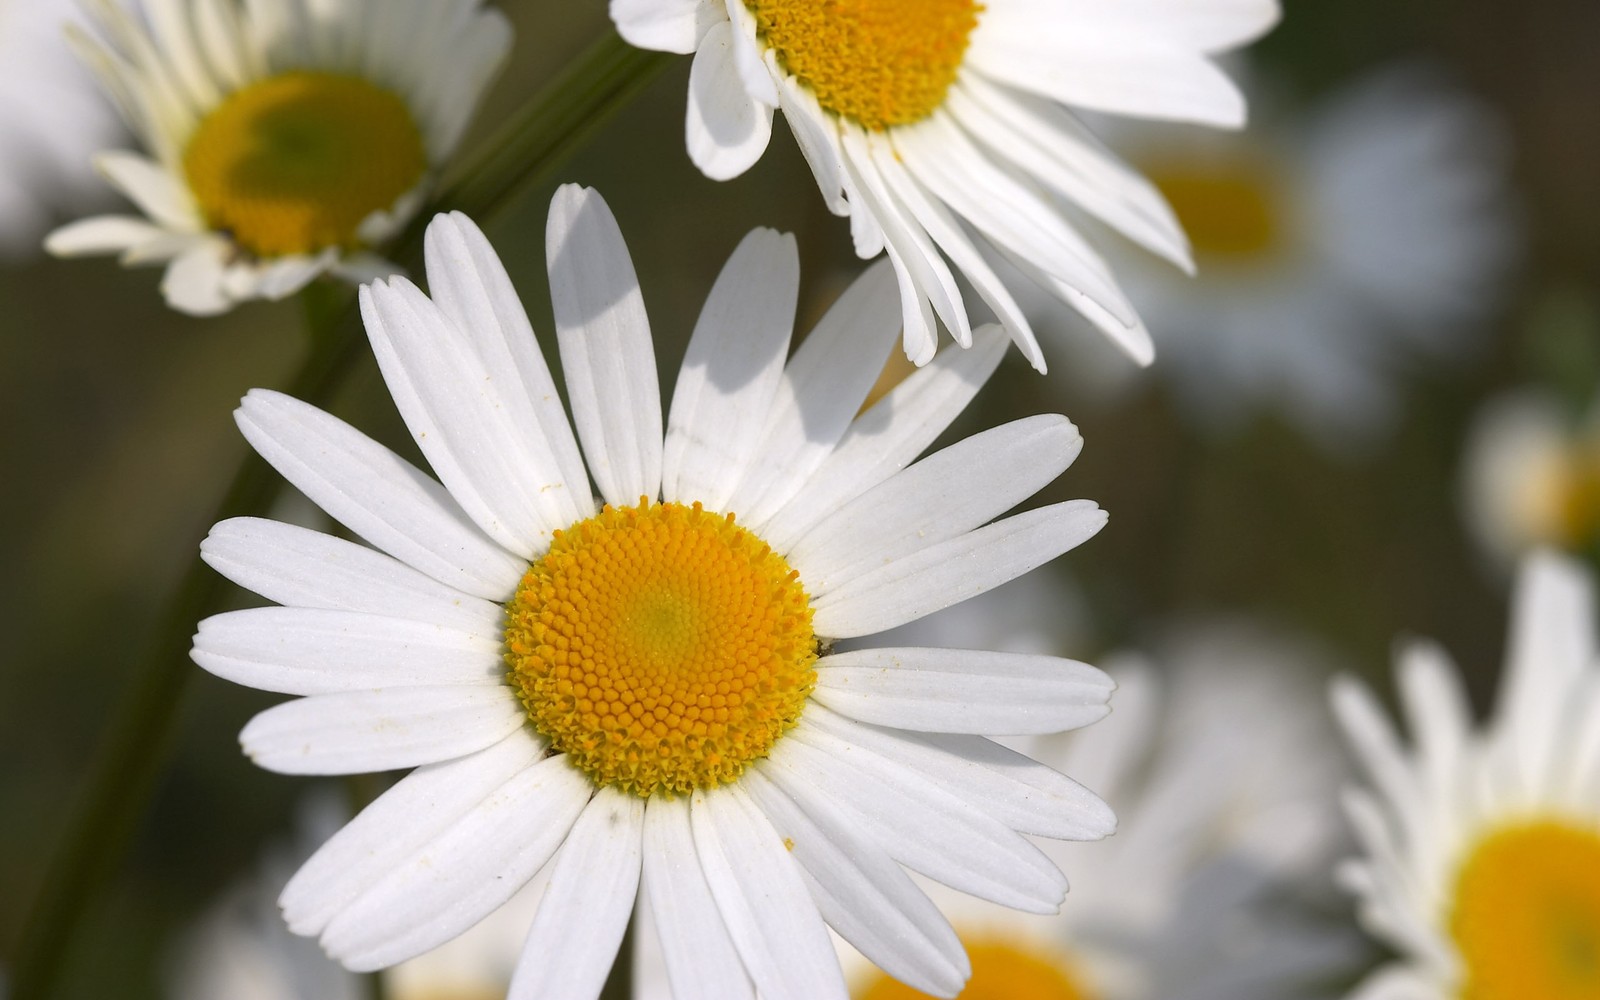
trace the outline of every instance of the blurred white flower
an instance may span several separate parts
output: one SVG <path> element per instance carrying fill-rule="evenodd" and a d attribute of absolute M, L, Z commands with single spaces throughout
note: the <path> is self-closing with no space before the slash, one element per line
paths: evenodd
<path fill-rule="evenodd" d="M 143 0 L 131 8 L 118 0 L 92 0 L 98 34 L 76 33 L 76 45 L 137 137 L 144 151 L 102 151 L 94 161 L 106 180 L 144 213 L 84 219 L 51 233 L 46 248 L 61 256 L 119 254 L 124 265 L 166 265 L 162 289 L 172 308 L 196 315 L 221 314 L 246 299 L 286 297 L 323 273 L 364 281 L 392 273 L 396 267 L 374 253 L 411 220 L 440 168 L 455 150 L 488 83 L 496 74 L 512 43 L 505 16 L 475 0 L 335 0 L 309 5 L 289 0 Z"/>
<path fill-rule="evenodd" d="M 984 256 L 992 251 L 1076 311 L 1142 364 L 1153 355 L 1148 334 L 1103 260 L 1072 224 L 1068 213 L 1081 209 L 1185 270 L 1191 267 L 1187 244 L 1171 213 L 1150 184 L 1108 152 L 1070 109 L 1237 128 L 1245 119 L 1244 99 L 1214 63 L 1213 55 L 1247 44 L 1271 28 L 1280 14 L 1276 0 L 848 0 L 611 0 L 611 14 L 621 34 L 637 47 L 693 54 L 686 128 L 689 156 L 708 177 L 727 180 L 759 161 L 769 142 L 774 111 L 781 108 L 831 211 L 850 218 L 856 253 L 866 259 L 887 251 L 901 287 L 905 351 L 919 366 L 934 356 L 937 318 L 964 347 L 972 331 L 957 274 L 968 282 L 1037 369 L 1046 365 L 1027 318 Z"/>
<path fill-rule="evenodd" d="M 72 55 L 64 35 L 67 21 L 76 18 L 77 5 L 71 0 L 0 0 L 0 258 L 20 257 L 39 252 L 39 242 L 54 215 L 82 205 L 99 186 L 91 161 L 93 152 L 115 141 L 120 132 L 113 109 L 98 91 L 92 76 Z"/>
<path fill-rule="evenodd" d="M 1600 405 L 1592 405 L 1586 417 L 1573 414 L 1553 395 L 1527 388 L 1487 402 L 1475 420 L 1468 439 L 1463 468 L 1462 500 L 1467 522 L 1479 543 L 1498 563 L 1508 566 L 1534 548 L 1550 547 L 1572 552 L 1594 552 L 1600 545 Z"/>
<path fill-rule="evenodd" d="M 1348 790 L 1345 803 L 1363 851 L 1340 870 L 1341 879 L 1359 899 L 1363 924 L 1399 954 L 1351 994 L 1360 1000 L 1578 1000 L 1600 996 L 1600 667 L 1597 663 L 1593 580 L 1575 564 L 1543 552 L 1525 560 L 1516 587 L 1507 660 L 1491 718 L 1478 728 L 1453 663 L 1436 645 L 1415 642 L 1399 656 L 1399 690 L 1412 747 L 1405 747 L 1371 692 L 1351 679 L 1334 687 L 1334 708 L 1366 775 L 1368 787 Z"/>
<path fill-rule="evenodd" d="M 1193 242 L 1198 275 L 1192 281 L 1130 258 L 1124 271 L 1131 297 L 1156 333 L 1162 359 L 1153 376 L 1168 380 L 1190 413 L 1212 427 L 1229 428 L 1260 407 L 1276 408 L 1330 448 L 1360 448 L 1393 423 L 1406 373 L 1444 363 L 1472 349 L 1493 313 L 1520 245 L 1508 182 L 1507 139 L 1495 114 L 1426 67 L 1406 64 L 1361 79 L 1302 116 L 1284 115 L 1266 92 L 1254 99 L 1261 111 L 1247 136 L 1217 136 L 1196 130 L 1129 130 L 1116 134 L 1167 197 Z M 1085 367 L 1089 377 L 1127 381 L 1133 368 L 1101 349 Z M 1053 328 L 1090 341 L 1061 311 L 1036 298 L 1035 309 L 1051 309 Z"/>

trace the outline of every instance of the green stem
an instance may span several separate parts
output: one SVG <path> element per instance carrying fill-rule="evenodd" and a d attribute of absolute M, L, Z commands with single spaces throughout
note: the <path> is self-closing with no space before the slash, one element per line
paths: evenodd
<path fill-rule="evenodd" d="M 68 951 L 88 910 L 122 860 L 165 761 L 188 680 L 196 672 L 187 655 L 196 621 L 219 609 L 230 590 L 228 582 L 195 559 L 159 617 L 149 646 L 125 685 L 79 805 L 48 868 L 41 892 L 24 926 L 14 957 L 13 1000 L 44 1000 L 56 992 Z M 667 65 L 671 57 L 635 51 L 609 32 L 535 95 L 435 199 L 435 206 L 457 208 L 485 223 L 546 176 Z M 314 324 L 307 359 L 286 391 L 314 405 L 326 405 L 362 351 L 360 319 L 349 297 L 332 309 L 323 289 L 308 294 L 308 317 Z M 251 451 L 243 460 L 210 523 L 231 517 L 264 512 L 280 482 L 265 461 Z M 402 236 L 392 257 L 402 264 L 415 268 L 430 208 Z"/>

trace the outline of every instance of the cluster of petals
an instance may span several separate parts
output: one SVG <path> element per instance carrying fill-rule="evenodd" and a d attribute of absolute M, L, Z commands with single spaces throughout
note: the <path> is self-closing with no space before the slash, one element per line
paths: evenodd
<path fill-rule="evenodd" d="M 371 547 L 273 521 L 240 518 L 215 526 L 203 557 L 227 577 L 283 606 L 232 612 L 202 621 L 192 655 L 205 670 L 246 685 L 301 697 L 257 715 L 240 739 L 259 765 L 287 773 L 335 774 L 415 768 L 316 852 L 281 896 L 288 923 L 354 970 L 382 968 L 440 945 L 484 918 L 542 870 L 548 880 L 510 993 L 512 997 L 584 997 L 598 993 L 638 898 L 650 907 L 679 997 L 841 998 L 845 988 L 827 931 L 829 925 L 893 975 L 933 995 L 955 996 L 969 972 L 959 939 L 901 865 L 968 893 L 1035 912 L 1055 912 L 1067 880 L 1025 835 L 1092 840 L 1112 832 L 1111 810 L 1073 780 L 986 737 L 1073 729 L 1104 716 L 1112 684 L 1098 669 L 1057 657 L 909 647 L 829 654 L 828 640 L 874 634 L 954 604 L 1024 574 L 1097 533 L 1106 517 L 1091 501 L 1066 501 L 996 519 L 1059 475 L 1082 448 L 1076 429 L 1062 416 L 1031 417 L 978 434 L 915 462 L 980 388 L 1007 346 L 999 331 L 976 330 L 972 350 L 947 352 L 857 415 L 899 329 L 896 290 L 883 266 L 868 269 L 789 356 L 799 283 L 793 238 L 757 229 L 740 244 L 716 282 L 692 337 L 665 423 L 645 305 L 616 220 L 595 192 L 566 186 L 555 197 L 548 222 L 548 265 L 570 422 L 511 282 L 485 239 L 462 215 L 436 218 L 425 241 L 431 298 L 401 277 L 362 288 L 368 334 L 392 398 L 438 480 L 329 414 L 275 392 L 251 391 L 236 416 L 247 439 L 288 481 Z M 733 783 L 683 796 L 642 798 L 597 785 L 535 731 L 504 672 L 502 605 L 557 530 L 642 496 L 732 513 L 800 573 L 822 648 L 815 688 L 797 725 Z"/>

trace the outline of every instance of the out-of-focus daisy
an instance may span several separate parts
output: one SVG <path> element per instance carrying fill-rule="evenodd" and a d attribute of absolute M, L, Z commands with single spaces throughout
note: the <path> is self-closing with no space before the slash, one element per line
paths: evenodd
<path fill-rule="evenodd" d="M 1469 525 L 1487 552 L 1507 565 L 1534 548 L 1553 547 L 1572 552 L 1600 552 L 1600 407 L 1592 407 L 1586 418 L 1571 416 L 1557 398 L 1534 390 L 1523 390 L 1488 403 L 1477 418 L 1469 438 L 1464 466 L 1463 501 Z"/>
<path fill-rule="evenodd" d="M 35 252 L 52 215 L 78 201 L 96 185 L 90 160 L 93 152 L 116 140 L 118 129 L 113 111 L 96 89 L 93 79 L 70 53 L 63 30 L 77 7 L 71 0 L 8 0 L 0 3 L 0 256 L 10 257 Z"/>
<path fill-rule="evenodd" d="M 436 946 L 477 922 L 548 865 L 548 881 L 510 995 L 579 998 L 597 994 L 639 893 L 649 897 L 679 996 L 801 998 L 843 996 L 827 924 L 884 967 L 940 996 L 957 993 L 969 970 L 959 940 L 899 865 L 1008 906 L 1054 913 L 1067 883 L 1024 834 L 1094 840 L 1113 829 L 1110 809 L 1072 780 L 979 734 L 1057 732 L 1103 717 L 1112 683 L 1095 668 L 1055 657 L 903 647 L 831 654 L 832 640 L 877 633 L 977 595 L 1043 564 L 1098 532 L 1106 517 L 1091 501 L 1062 502 L 990 522 L 1061 474 L 1082 444 L 1063 416 L 1032 417 L 976 435 L 912 464 L 996 367 L 1006 342 L 992 329 L 929 365 L 856 417 L 898 329 L 898 301 L 885 268 L 873 268 L 845 293 L 786 364 L 799 286 L 794 240 L 764 229 L 749 234 L 722 271 L 692 336 L 664 430 L 652 342 L 635 274 L 616 222 L 597 193 L 567 186 L 553 200 L 546 243 L 555 319 L 573 417 L 570 425 L 519 301 L 486 239 L 461 215 L 435 219 L 426 242 L 432 299 L 402 278 L 362 289 L 367 330 L 391 394 L 439 482 L 328 414 L 276 393 L 252 391 L 237 415 L 246 437 L 290 482 L 374 548 L 258 519 L 222 522 L 205 542 L 205 559 L 234 581 L 286 606 L 225 614 L 202 622 L 193 655 L 208 671 L 258 688 L 305 696 L 256 716 L 240 738 L 259 765 L 295 774 L 415 769 L 328 842 L 290 882 L 281 899 L 289 924 L 354 969 L 381 968 Z"/>
<path fill-rule="evenodd" d="M 510 49 L 511 31 L 503 15 L 472 0 L 334 0 L 308 5 L 292 0 L 144 0 L 139 14 L 113 0 L 91 0 L 100 33 L 77 33 L 74 41 L 142 144 L 143 152 L 107 151 L 95 158 L 100 173 L 144 214 L 85 219 L 52 233 L 46 247 L 60 256 L 118 253 L 125 264 L 166 264 L 162 290 L 172 307 L 198 316 L 224 312 L 243 300 L 289 296 L 322 273 L 362 280 L 391 273 L 395 267 L 374 253 L 413 217 L 439 167 L 454 151 L 482 93 Z"/>
<path fill-rule="evenodd" d="M 274 899 L 299 862 L 349 818 L 332 800 L 317 797 L 302 819 L 303 850 L 270 850 L 258 874 L 233 889 L 205 914 L 174 956 L 169 995 L 175 1000 L 360 1000 L 369 993 L 362 979 L 329 959 L 313 941 L 288 932 Z M 492 915 L 449 943 L 382 973 L 384 994 L 390 1000 L 503 1000 L 527 928 L 543 886 L 528 885 Z"/>
<path fill-rule="evenodd" d="M 1124 657 L 1108 670 L 1120 685 L 1112 718 L 1082 733 L 1012 743 L 1017 748 L 1080 777 L 1111 803 L 1121 819 L 1118 835 L 1093 845 L 1046 845 L 1046 852 L 1073 872 L 1073 891 L 1059 917 L 1021 914 L 967 899 L 946 907 L 973 960 L 974 974 L 962 1000 L 1275 1000 L 1316 995 L 1315 984 L 1348 967 L 1357 944 L 1311 914 L 1296 894 L 1328 866 L 1339 829 L 1333 795 L 1338 779 L 1334 739 L 1313 667 L 1322 659 L 1303 642 L 1244 624 L 1217 624 L 1174 632 L 1165 677 L 1139 657 Z M 908 1000 L 925 995 L 860 962 L 848 967 L 854 1000 Z"/>
<path fill-rule="evenodd" d="M 1425 67 L 1409 65 L 1378 72 L 1298 119 L 1267 102 L 1248 136 L 1214 137 L 1197 130 L 1143 129 L 1123 135 L 1138 162 L 1169 199 L 1191 240 L 1201 279 L 1186 281 L 1132 258 L 1125 269 L 1131 297 L 1157 334 L 1164 360 L 1155 375 L 1169 379 L 1192 413 L 1214 426 L 1229 427 L 1259 407 L 1277 408 L 1327 444 L 1350 447 L 1388 426 L 1398 407 L 1397 380 L 1421 363 L 1437 363 L 1470 347 L 1496 304 L 1518 244 L 1510 203 L 1505 136 L 1493 113 Z M 1093 367 L 1114 380 L 1133 374 L 1125 362 L 1101 349 Z M 1055 313 L 1051 325 L 1059 332 L 1075 321 L 1037 296 L 1031 306 Z"/>
<path fill-rule="evenodd" d="M 1600 996 L 1600 694 L 1592 580 L 1575 565 L 1548 553 L 1527 559 L 1517 582 L 1508 656 L 1492 719 L 1476 730 L 1461 684 L 1446 654 L 1430 644 L 1416 644 L 1403 652 L 1398 666 L 1401 701 L 1414 746 L 1404 747 L 1371 694 L 1355 681 L 1342 681 L 1334 690 L 1334 706 L 1371 785 L 1347 794 L 1346 805 L 1365 853 L 1342 868 L 1341 877 L 1359 897 L 1364 925 L 1400 953 L 1352 994 L 1362 1000 L 1580 1000 Z"/>
<path fill-rule="evenodd" d="M 759 159 L 768 144 L 774 110 L 781 108 L 832 212 L 850 217 L 856 252 L 865 259 L 887 251 L 902 290 L 905 352 L 920 365 L 936 351 L 936 316 L 962 345 L 970 340 L 970 320 L 954 275 L 965 277 L 1037 369 L 1046 365 L 1028 320 L 983 255 L 992 251 L 1086 317 L 1142 364 L 1153 356 L 1147 332 L 1103 261 L 1069 221 L 1068 210 L 1084 210 L 1184 269 L 1191 269 L 1187 244 L 1169 209 L 1145 180 L 1107 152 L 1068 108 L 1236 127 L 1245 120 L 1244 100 L 1209 57 L 1253 40 L 1276 22 L 1277 0 L 845 0 L 611 0 L 611 15 L 625 39 L 643 48 L 693 54 L 686 135 L 691 159 L 715 180 L 738 176 Z"/>

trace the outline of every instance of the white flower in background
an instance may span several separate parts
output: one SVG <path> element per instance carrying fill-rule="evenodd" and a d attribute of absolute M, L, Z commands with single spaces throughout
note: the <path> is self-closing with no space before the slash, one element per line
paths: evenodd
<path fill-rule="evenodd" d="M 46 248 L 61 256 L 119 253 L 124 264 L 165 264 L 162 291 L 173 308 L 200 316 L 221 313 L 248 299 L 286 297 L 323 273 L 361 281 L 393 272 L 393 265 L 374 254 L 414 216 L 439 168 L 455 150 L 481 96 L 509 50 L 512 30 L 503 15 L 472 0 L 332 0 L 308 5 L 292 0 L 142 0 L 143 20 L 115 0 L 91 0 L 101 38 L 79 32 L 75 42 L 143 146 L 143 152 L 107 151 L 95 158 L 99 171 L 144 214 L 95 217 L 69 225 L 50 235 Z"/>
<path fill-rule="evenodd" d="M 1497 560 L 1507 565 L 1534 548 L 1553 547 L 1572 552 L 1600 551 L 1600 407 L 1592 406 L 1585 418 L 1570 414 L 1556 397 L 1534 390 L 1522 390 L 1489 402 L 1478 416 L 1469 437 L 1464 464 L 1463 501 L 1468 523 L 1481 545 Z"/>
<path fill-rule="evenodd" d="M 1280 15 L 1274 0 L 839 0 L 611 0 L 611 15 L 623 37 L 641 48 L 693 54 L 686 137 L 691 158 L 707 176 L 722 180 L 742 174 L 762 156 L 770 137 L 773 112 L 781 108 L 832 212 L 850 217 L 856 252 L 865 259 L 887 251 L 902 290 L 905 353 L 921 365 L 936 352 L 936 316 L 963 346 L 971 340 L 970 319 L 955 275 L 967 280 L 1037 369 L 1045 370 L 1044 358 L 1026 317 L 984 256 L 993 251 L 1086 317 L 1141 364 L 1153 357 L 1148 334 L 1108 268 L 1070 221 L 1072 211 L 1084 211 L 1188 271 L 1191 265 L 1184 236 L 1156 190 L 1101 146 L 1069 108 L 1237 128 L 1246 117 L 1243 97 L 1209 57 L 1261 36 Z"/>
<path fill-rule="evenodd" d="M 1445 652 L 1429 644 L 1416 644 L 1402 652 L 1398 668 L 1401 700 L 1413 747 L 1404 747 L 1369 691 L 1352 680 L 1334 689 L 1334 706 L 1371 786 L 1348 792 L 1346 805 L 1364 852 L 1341 870 L 1342 880 L 1358 895 L 1365 927 L 1400 953 L 1351 994 L 1362 1000 L 1580 1000 L 1600 996 L 1600 692 L 1592 580 L 1575 565 L 1550 554 L 1537 554 L 1524 563 L 1516 588 L 1508 656 L 1492 715 L 1486 726 L 1475 728 L 1464 690 Z"/>
<path fill-rule="evenodd" d="M 1473 347 L 1498 301 L 1519 244 L 1510 199 L 1505 136 L 1496 117 L 1477 101 L 1417 65 L 1372 74 L 1299 117 L 1275 111 L 1273 101 L 1255 98 L 1260 111 L 1248 136 L 1214 137 L 1198 130 L 1144 129 L 1122 133 L 1133 158 L 1165 194 L 1192 241 L 1200 279 L 1187 281 L 1130 257 L 1124 270 L 1131 298 L 1158 334 L 1163 360 L 1154 375 L 1169 380 L 1190 412 L 1212 426 L 1228 428 L 1259 408 L 1278 408 L 1311 435 L 1334 447 L 1357 447 L 1391 424 L 1400 405 L 1397 384 L 1410 372 L 1446 361 Z M 1127 380 L 1134 370 L 1110 351 L 1089 352 L 1089 377 Z M 1040 324 L 1092 341 L 1060 308 L 1036 295 L 1030 306 L 1053 315 Z"/>
<path fill-rule="evenodd" d="M 97 90 L 92 77 L 72 55 L 63 33 L 68 19 L 76 17 L 76 5 L 70 0 L 0 0 L 0 257 L 20 257 L 37 252 L 39 241 L 54 214 L 80 203 L 98 184 L 91 163 L 92 153 L 115 141 L 119 133 L 114 112 Z"/>
<path fill-rule="evenodd" d="M 228 613 L 201 622 L 193 658 L 213 674 L 301 697 L 256 716 L 240 739 L 261 766 L 295 774 L 415 769 L 329 841 L 290 882 L 281 899 L 288 922 L 353 969 L 378 969 L 433 948 L 481 920 L 543 869 L 549 880 L 509 994 L 514 998 L 595 996 L 640 894 L 649 898 L 679 997 L 791 999 L 826 1000 L 845 991 L 826 928 L 829 924 L 887 969 L 939 995 L 955 995 L 969 972 L 958 938 L 899 865 L 1008 906 L 1054 913 L 1067 883 L 1024 834 L 1094 840 L 1114 828 L 1109 808 L 1075 782 L 979 734 L 1057 732 L 1104 716 L 1112 683 L 1097 669 L 1056 657 L 902 647 L 831 654 L 832 639 L 875 634 L 972 597 L 1034 569 L 1098 532 L 1106 517 L 1091 501 L 1067 501 L 990 522 L 1054 479 L 1077 457 L 1082 439 L 1063 416 L 1037 416 L 989 430 L 911 464 L 971 399 L 1006 349 L 998 330 L 976 332 L 973 350 L 946 353 L 857 416 L 898 330 L 898 302 L 886 268 L 872 268 L 840 298 L 787 364 L 800 278 L 793 238 L 757 229 L 738 247 L 715 284 L 689 345 L 664 430 L 649 322 L 620 229 L 597 193 L 566 186 L 553 201 L 546 244 L 555 320 L 573 416 L 570 424 L 511 282 L 482 234 L 460 215 L 436 218 L 425 242 L 432 299 L 402 278 L 362 289 L 366 328 L 390 392 L 439 482 L 332 416 L 280 394 L 253 390 L 237 414 L 244 436 L 295 486 L 373 548 L 256 518 L 219 523 L 203 547 L 211 566 L 284 607 Z"/>
<path fill-rule="evenodd" d="M 1097 844 L 1045 844 L 1045 851 L 1072 872 L 1072 893 L 1059 916 L 1024 915 L 972 900 L 950 899 L 945 906 L 973 961 L 974 975 L 961 1000 L 1310 1000 L 1316 983 L 1351 967 L 1359 943 L 1311 914 L 1304 898 L 1329 866 L 1340 832 L 1334 793 L 1339 777 L 1334 734 L 1320 694 L 1320 656 L 1305 643 L 1257 627 L 1234 623 L 1180 628 L 1164 644 L 1165 672 L 1129 656 L 1108 669 L 1119 685 L 1113 716 L 1082 733 L 1014 742 L 1010 745 L 1077 776 L 1102 794 L 1120 815 L 1118 834 Z M 910 1000 L 924 995 L 858 960 L 847 964 L 854 1000 Z M 1004 641 L 997 628 L 959 606 L 936 617 L 965 619 L 978 642 Z M 646 988 L 637 1000 L 666 1000 Z"/>
<path fill-rule="evenodd" d="M 297 865 L 349 818 L 331 799 L 318 797 L 308 804 L 299 833 L 304 849 L 269 851 L 258 875 L 233 889 L 206 913 L 175 954 L 169 993 L 173 1000 L 361 1000 L 370 994 L 363 979 L 330 960 L 312 940 L 294 935 L 286 928 L 274 899 Z M 503 1000 L 542 886 L 527 886 L 492 915 L 451 942 L 382 973 L 387 1000 Z"/>

